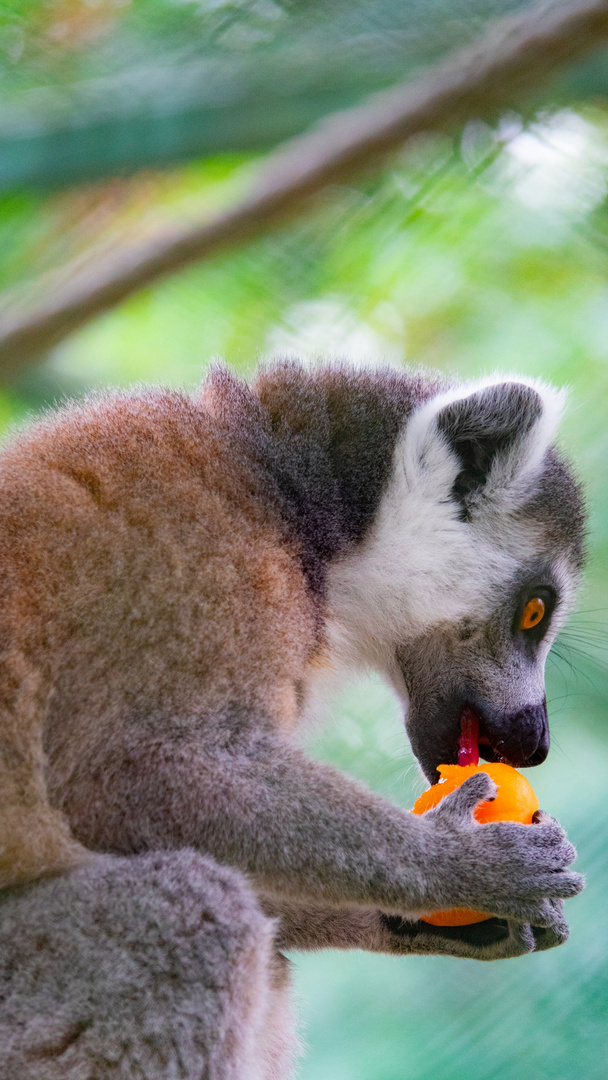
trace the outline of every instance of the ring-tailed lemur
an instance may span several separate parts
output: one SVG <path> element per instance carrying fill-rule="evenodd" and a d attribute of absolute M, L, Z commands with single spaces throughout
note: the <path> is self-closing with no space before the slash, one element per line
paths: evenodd
<path fill-rule="evenodd" d="M 264 370 L 250 386 L 220 368 L 194 396 L 157 390 L 107 394 L 56 412 L 16 434 L 0 454 L 0 883 L 10 887 L 0 905 L 0 1055 L 0 1078 L 209 1076 L 212 1080 L 279 1078 L 288 1073 L 287 971 L 280 948 L 357 947 L 398 953 L 435 952 L 489 959 L 550 947 L 567 936 L 560 900 L 581 890 L 581 877 L 567 869 L 575 854 L 558 823 L 476 825 L 471 810 L 494 790 L 488 776 L 476 775 L 435 810 L 417 818 L 301 752 L 297 728 L 318 673 L 328 666 L 380 670 L 401 695 L 411 745 L 430 781 L 439 763 L 456 760 L 462 710 L 474 710 L 480 722 L 481 754 L 520 766 L 540 763 L 549 749 L 543 673 L 546 654 L 571 605 L 582 561 L 583 511 L 578 485 L 552 443 L 562 397 L 546 386 L 519 378 L 448 387 L 417 373 L 355 371 L 339 364 L 309 371 L 288 362 Z M 418 915 L 454 905 L 481 909 L 493 918 L 470 927 L 438 928 L 418 921 Z M 149 1032 L 162 1009 L 169 1020 L 156 1041 Z M 524 614 L 534 599 L 536 615 L 530 627 Z"/>

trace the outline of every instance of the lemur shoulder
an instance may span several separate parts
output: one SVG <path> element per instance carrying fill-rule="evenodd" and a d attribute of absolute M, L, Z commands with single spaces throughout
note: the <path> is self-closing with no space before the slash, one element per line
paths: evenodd
<path fill-rule="evenodd" d="M 579 485 L 553 444 L 562 399 L 553 389 L 520 378 L 450 386 L 420 374 L 326 366 L 313 371 L 286 362 L 264 370 L 250 385 L 218 368 L 194 396 L 155 389 L 107 394 L 59 410 L 17 432 L 0 453 L 0 885 L 9 889 L 0 908 L 0 968 L 13 946 L 1 936 L 3 910 L 13 933 L 23 903 L 56 939 L 57 970 L 41 993 L 47 1004 L 69 958 L 70 933 L 92 941 L 92 899 L 141 895 L 141 911 L 168 911 L 181 874 L 200 906 L 177 903 L 168 938 L 206 902 L 220 938 L 233 935 L 231 949 L 195 936 L 195 948 L 223 958 L 232 997 L 202 988 L 218 1025 L 189 1029 L 196 1069 L 208 1067 L 210 1077 L 283 1077 L 288 1071 L 287 975 L 280 948 L 357 947 L 400 953 L 423 951 L 491 959 L 552 946 L 568 934 L 559 903 L 580 890 L 581 877 L 567 869 L 575 854 L 558 824 L 542 816 L 534 828 L 507 824 L 479 827 L 471 811 L 493 788 L 487 776 L 474 777 L 434 812 L 417 819 L 301 751 L 297 732 L 320 667 L 381 671 L 401 698 L 410 745 L 430 781 L 439 762 L 455 761 L 464 706 L 480 717 L 483 755 L 523 766 L 542 762 L 549 746 L 544 687 L 545 656 L 572 603 L 582 563 L 584 514 Z M 102 1080 L 108 1028 L 92 1022 L 69 1045 L 75 1070 L 94 1057 Z M 419 913 L 457 905 L 482 909 L 493 918 L 474 927 L 434 928 L 418 920 Z M 540 593 L 546 606 L 541 626 L 523 634 L 519 618 L 527 599 Z M 20 1037 L 46 1006 L 21 987 Z M 106 1012 L 123 1009 L 100 959 L 98 983 Z M 48 1054 L 41 1078 L 73 1075 Z M 27 1076 L 18 1039 L 11 1051 L 16 1071 L 0 1077 Z M 138 934 L 126 925 L 118 947 L 129 950 Z M 164 1076 L 160 1066 L 139 1064 L 142 1076 Z M 123 1077 L 141 1075 L 125 1056 Z M 133 1019 L 132 1060 L 141 1034 Z"/>

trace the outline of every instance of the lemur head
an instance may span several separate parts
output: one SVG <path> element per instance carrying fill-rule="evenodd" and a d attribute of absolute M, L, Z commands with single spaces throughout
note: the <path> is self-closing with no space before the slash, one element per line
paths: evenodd
<path fill-rule="evenodd" d="M 584 516 L 579 486 L 552 444 L 563 403 L 562 394 L 542 384 L 522 379 L 496 379 L 433 394 L 410 413 L 394 445 L 392 466 L 371 525 L 355 549 L 331 565 L 328 582 L 331 635 L 355 661 L 388 673 L 406 705 L 406 724 L 412 748 L 430 781 L 437 780 L 436 765 L 456 761 L 463 709 L 472 708 L 480 720 L 480 751 L 487 760 L 504 760 L 517 767 L 540 764 L 549 752 L 549 733 L 544 686 L 545 657 L 573 603 L 583 557 Z"/>

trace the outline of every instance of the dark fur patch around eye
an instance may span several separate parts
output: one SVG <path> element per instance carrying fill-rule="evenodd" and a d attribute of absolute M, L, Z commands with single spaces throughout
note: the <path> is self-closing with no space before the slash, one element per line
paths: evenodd
<path fill-rule="evenodd" d="M 472 502 L 485 485 L 496 459 L 509 450 L 516 440 L 526 436 L 542 413 L 541 398 L 533 388 L 517 383 L 504 383 L 483 389 L 467 398 L 451 403 L 438 414 L 437 427 L 457 457 L 461 466 L 450 493 L 459 506 L 459 515 L 462 520 L 470 520 Z"/>

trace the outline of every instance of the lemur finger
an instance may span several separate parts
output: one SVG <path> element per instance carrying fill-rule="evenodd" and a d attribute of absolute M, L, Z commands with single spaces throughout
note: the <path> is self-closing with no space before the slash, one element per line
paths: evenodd
<path fill-rule="evenodd" d="M 546 931 L 554 934 L 562 940 L 566 940 L 569 933 L 568 925 L 563 914 L 563 901 L 560 900 L 556 901 L 551 899 L 542 901 L 540 916 L 534 917 L 530 914 L 532 930 L 535 935 L 541 931 Z M 548 944 L 543 947 L 552 947 Z"/>
<path fill-rule="evenodd" d="M 560 899 L 555 900 L 549 900 L 549 904 L 553 912 L 553 921 L 551 925 L 551 929 L 565 940 L 569 934 L 569 930 L 568 925 L 564 916 L 564 901 Z"/>
<path fill-rule="evenodd" d="M 527 836 L 531 845 L 539 849 L 551 849 L 559 850 L 569 862 L 573 862 L 577 855 L 575 847 L 570 843 L 564 830 L 557 822 L 552 821 L 545 824 L 539 824 L 528 832 Z"/>
<path fill-rule="evenodd" d="M 577 859 L 577 852 L 575 847 L 568 841 L 563 841 L 559 844 L 547 844 L 539 843 L 536 850 L 537 856 L 544 858 L 551 869 L 562 869 L 572 864 Z"/>
<path fill-rule="evenodd" d="M 554 900 L 570 898 L 578 894 L 585 883 L 581 876 L 567 872 L 536 877 L 533 882 L 522 882 L 513 886 L 509 893 L 505 892 L 490 894 L 485 897 L 478 896 L 477 903 L 479 908 L 500 916 L 514 918 L 529 922 L 533 925 L 545 926 L 554 924 L 557 918 Z"/>
<path fill-rule="evenodd" d="M 521 840 L 531 846 L 544 846 L 557 845 L 567 841 L 567 836 L 561 825 L 554 821 L 537 824 L 532 829 L 529 825 L 518 822 L 500 821 L 486 824 L 484 828 L 484 833 L 489 836 L 492 832 L 497 835 L 510 836 Z"/>
<path fill-rule="evenodd" d="M 560 869 L 572 863 L 577 857 L 576 849 L 567 839 L 565 832 L 559 825 L 540 825 L 532 829 L 527 825 L 508 822 L 486 824 L 476 837 L 476 843 L 483 843 L 489 852 L 493 850 L 497 853 L 507 854 L 516 862 L 523 865 L 542 866 L 547 869 Z"/>
<path fill-rule="evenodd" d="M 569 929 L 566 923 L 564 923 L 564 929 L 560 930 L 553 927 L 532 927 L 532 930 L 535 942 L 535 951 L 544 951 L 558 946 L 565 943 L 568 939 L 569 935 Z"/>
<path fill-rule="evenodd" d="M 491 907 L 497 916 L 520 923 L 541 928 L 552 928 L 555 923 L 555 913 L 550 900 L 528 901 L 507 898 L 493 900 Z"/>
<path fill-rule="evenodd" d="M 508 882 L 503 879 L 502 887 L 494 893 L 490 892 L 489 896 L 501 897 L 504 903 L 530 903 L 549 902 L 560 899 L 569 899 L 579 894 L 584 887 L 585 881 L 583 876 L 571 871 L 556 871 L 545 873 L 536 873 L 532 875 L 514 876 L 512 880 Z M 482 904 L 482 910 L 487 910 Z"/>
<path fill-rule="evenodd" d="M 518 856 L 521 862 L 540 869 L 559 870 L 571 865 L 577 857 L 576 848 L 563 835 L 560 839 L 550 835 L 537 834 L 516 834 L 513 855 Z"/>
<path fill-rule="evenodd" d="M 558 826 L 561 828 L 559 821 L 542 809 L 538 809 L 534 814 L 532 820 L 532 824 L 553 824 Z"/>
<path fill-rule="evenodd" d="M 531 925 L 525 922 L 519 922 L 512 920 L 508 920 L 509 934 L 509 938 L 504 944 L 501 957 L 490 957 L 490 959 L 514 957 L 534 951 L 535 947 L 535 939 Z"/>
<path fill-rule="evenodd" d="M 537 881 L 537 888 L 548 900 L 572 898 L 580 893 L 585 885 L 585 879 L 583 875 L 572 871 L 559 871 L 540 876 Z"/>
<path fill-rule="evenodd" d="M 455 822 L 470 818 L 477 804 L 483 801 L 492 801 L 496 796 L 497 786 L 486 773 L 479 773 L 467 779 L 458 789 L 446 796 L 439 806 L 432 810 L 427 812 L 426 817 L 438 821 L 449 819 Z"/>
<path fill-rule="evenodd" d="M 535 951 L 543 951 L 547 949 L 552 948 L 565 942 L 569 936 L 569 928 L 563 914 L 563 901 L 560 900 L 548 901 L 553 911 L 554 919 L 550 926 L 545 927 L 531 926 L 535 941 Z"/>

